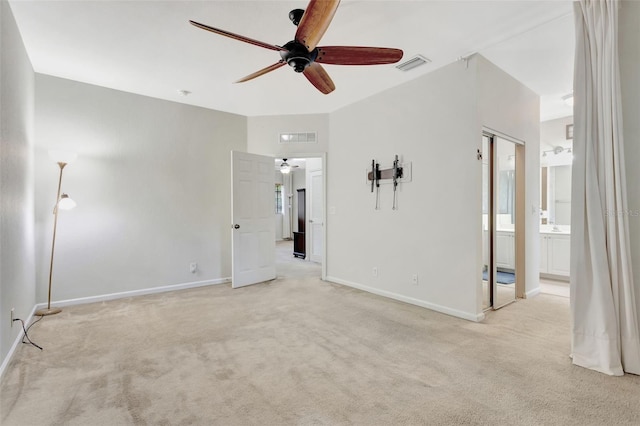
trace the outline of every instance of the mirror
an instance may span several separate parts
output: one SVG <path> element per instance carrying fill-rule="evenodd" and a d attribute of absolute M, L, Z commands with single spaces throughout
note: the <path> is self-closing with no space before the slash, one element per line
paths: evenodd
<path fill-rule="evenodd" d="M 569 116 L 552 120 L 545 121 L 540 123 L 540 171 L 541 179 L 540 183 L 541 193 L 540 205 L 541 213 L 540 232 L 561 232 L 570 233 L 571 189 L 571 171 L 573 160 L 573 117 Z"/>
<path fill-rule="evenodd" d="M 496 136 L 484 133 L 482 140 L 482 254 L 483 259 L 482 268 L 482 309 L 498 309 L 516 300 L 516 216 L 515 211 L 517 194 L 516 187 L 516 147 L 514 143 Z"/>
<path fill-rule="evenodd" d="M 542 167 L 541 172 L 541 198 L 542 220 L 541 224 L 560 226 L 564 228 L 570 227 L 571 213 L 571 164 Z"/>

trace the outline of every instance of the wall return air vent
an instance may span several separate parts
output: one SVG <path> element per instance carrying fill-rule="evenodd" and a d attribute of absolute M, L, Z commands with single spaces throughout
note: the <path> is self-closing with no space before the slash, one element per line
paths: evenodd
<path fill-rule="evenodd" d="M 417 55 L 412 58 L 396 66 L 399 70 L 404 71 L 408 71 L 415 68 L 431 62 L 429 59 L 421 55 Z"/>
<path fill-rule="evenodd" d="M 279 144 L 312 143 L 317 143 L 317 136 L 316 132 L 294 132 L 292 133 L 280 133 L 279 138 Z"/>

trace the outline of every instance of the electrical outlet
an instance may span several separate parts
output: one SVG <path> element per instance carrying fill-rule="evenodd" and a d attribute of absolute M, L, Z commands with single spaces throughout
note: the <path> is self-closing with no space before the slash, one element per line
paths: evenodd
<path fill-rule="evenodd" d="M 11 327 L 13 327 L 14 318 L 15 308 L 12 307 L 10 312 L 11 316 Z"/>
<path fill-rule="evenodd" d="M 412 284 L 417 285 L 418 283 L 418 274 L 413 274 L 411 279 L 412 283 Z"/>
<path fill-rule="evenodd" d="M 198 266 L 196 262 L 191 262 L 189 266 L 190 272 L 192 273 L 196 273 Z"/>
<path fill-rule="evenodd" d="M 377 267 L 373 267 L 372 270 L 372 275 L 375 277 L 379 276 L 378 275 L 378 269 Z"/>

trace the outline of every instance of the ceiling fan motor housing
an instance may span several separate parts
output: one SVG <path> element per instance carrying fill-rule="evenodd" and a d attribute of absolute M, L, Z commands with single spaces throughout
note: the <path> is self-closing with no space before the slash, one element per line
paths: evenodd
<path fill-rule="evenodd" d="M 304 45 L 294 40 L 284 45 L 283 48 L 288 50 L 279 52 L 283 60 L 287 62 L 296 72 L 301 73 L 317 58 L 318 52 L 317 48 L 310 52 L 307 49 Z"/>

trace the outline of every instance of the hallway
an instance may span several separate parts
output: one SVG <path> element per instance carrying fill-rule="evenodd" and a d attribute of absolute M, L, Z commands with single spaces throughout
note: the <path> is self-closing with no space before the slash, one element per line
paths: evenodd
<path fill-rule="evenodd" d="M 293 256 L 293 240 L 282 240 L 280 241 L 276 241 L 276 273 L 278 279 L 285 278 L 307 278 L 311 277 L 316 278 L 321 278 L 321 264 L 297 258 Z"/>

